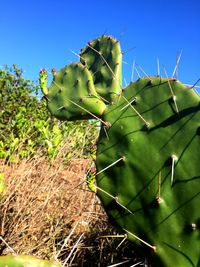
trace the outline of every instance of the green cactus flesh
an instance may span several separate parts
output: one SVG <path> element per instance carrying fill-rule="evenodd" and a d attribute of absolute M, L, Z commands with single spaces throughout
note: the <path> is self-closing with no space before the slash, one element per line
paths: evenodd
<path fill-rule="evenodd" d="M 93 118 L 96 116 L 101 116 L 106 108 L 106 106 L 100 98 L 96 92 L 93 81 L 92 75 L 87 68 L 80 63 L 73 63 L 63 68 L 57 73 L 55 74 L 51 85 L 48 89 L 46 96 L 48 109 L 52 114 L 59 119 L 64 120 L 71 120 Z"/>
<path fill-rule="evenodd" d="M 199 210 L 200 196 L 200 98 L 192 89 L 185 86 L 175 79 L 166 79 L 158 77 L 145 77 L 129 85 L 121 96 L 119 102 L 109 107 L 103 119 L 111 124 L 109 128 L 102 127 L 99 138 L 96 163 L 97 171 L 96 181 L 97 187 L 97 193 L 110 217 L 127 233 L 128 238 L 147 248 L 152 256 L 153 266 L 164 266 L 171 267 L 176 266 L 185 267 L 200 266 L 200 214 Z"/>
<path fill-rule="evenodd" d="M 80 56 L 80 60 L 82 64 L 86 65 L 93 75 L 94 83 L 97 93 L 104 99 L 111 103 L 115 101 L 121 93 L 122 89 L 122 55 L 120 45 L 116 39 L 109 36 L 102 36 L 90 42 L 89 42 L 86 48 L 82 49 Z"/>
<path fill-rule="evenodd" d="M 56 263 L 51 262 L 46 260 L 42 260 L 35 257 L 25 255 L 13 256 L 10 255 L 6 256 L 0 256 L 0 267 L 61 267 L 61 265 Z"/>

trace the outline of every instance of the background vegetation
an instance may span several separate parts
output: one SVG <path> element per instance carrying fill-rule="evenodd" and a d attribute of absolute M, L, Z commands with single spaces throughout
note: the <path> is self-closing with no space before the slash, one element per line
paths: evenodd
<path fill-rule="evenodd" d="M 44 100 L 38 98 L 39 90 L 37 85 L 30 81 L 23 78 L 23 73 L 21 69 L 14 65 L 0 70 L 0 195 L 0 255 L 13 254 L 26 254 L 33 255 L 43 258 L 57 260 L 64 266 L 147 266 L 144 258 L 109 221 L 94 193 L 89 191 L 85 182 L 87 173 L 92 169 L 94 172 L 94 166 L 91 156 L 98 134 L 98 128 L 96 122 L 60 122 L 50 116 L 46 108 Z"/>
<path fill-rule="evenodd" d="M 92 140 L 96 138 L 98 132 L 95 122 L 61 122 L 51 117 L 46 108 L 44 100 L 38 98 L 39 88 L 32 82 L 23 78 L 22 74 L 22 70 L 15 65 L 11 67 L 6 67 L 2 70 L 0 70 L 0 114 L 0 158 L 5 158 L 10 161 L 15 162 L 20 159 L 29 158 L 40 155 L 44 155 L 50 159 L 54 159 L 58 155 L 59 149 L 63 146 L 63 142 L 68 144 L 68 148 L 64 154 L 64 158 L 68 159 L 74 156 L 74 153 L 82 157 L 85 152 L 86 156 Z"/>

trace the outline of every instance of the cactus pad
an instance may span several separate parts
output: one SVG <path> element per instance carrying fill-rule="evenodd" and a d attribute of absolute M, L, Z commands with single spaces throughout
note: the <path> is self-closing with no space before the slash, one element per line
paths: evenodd
<path fill-rule="evenodd" d="M 101 116 L 103 113 L 106 107 L 104 103 L 100 98 L 96 92 L 94 85 L 92 76 L 88 69 L 80 63 L 73 63 L 63 68 L 57 73 L 54 74 L 54 78 L 51 85 L 48 89 L 48 92 L 46 96 L 47 100 L 48 109 L 53 115 L 59 119 L 64 120 L 70 120 L 91 118 L 96 115 Z"/>
<path fill-rule="evenodd" d="M 38 258 L 32 256 L 22 255 L 16 256 L 8 255 L 6 256 L 0 256 L 0 267 L 61 267 L 61 265 L 56 263 L 51 262 L 46 260 L 42 260 Z"/>
<path fill-rule="evenodd" d="M 186 87 L 174 79 L 163 79 L 159 77 L 148 77 L 140 79 L 126 88 L 119 102 L 109 107 L 103 119 L 112 125 L 106 131 L 102 128 L 99 139 L 96 163 L 98 174 L 96 178 L 97 192 L 107 212 L 114 221 L 124 229 L 130 239 L 149 248 L 153 256 L 154 266 L 164 266 L 168 267 L 177 266 L 185 267 L 200 266 L 200 213 L 198 208 L 200 200 L 200 98 L 193 90 Z"/>
<path fill-rule="evenodd" d="M 86 65 L 93 75 L 94 83 L 97 92 L 101 97 L 109 102 L 115 101 L 117 97 L 121 94 L 122 88 L 122 55 L 120 45 L 118 40 L 109 36 L 102 36 L 88 43 L 88 45 L 81 51 L 80 58 L 82 64 Z"/>

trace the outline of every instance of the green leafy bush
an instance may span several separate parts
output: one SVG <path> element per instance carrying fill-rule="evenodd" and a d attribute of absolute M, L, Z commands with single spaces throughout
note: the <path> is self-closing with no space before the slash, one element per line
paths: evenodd
<path fill-rule="evenodd" d="M 45 102 L 37 97 L 38 91 L 39 90 L 38 86 L 29 80 L 24 79 L 22 70 L 15 65 L 11 67 L 6 67 L 0 70 L 0 154 L 0 158 L 4 158 L 11 162 L 19 160 L 23 158 L 29 158 L 42 153 L 50 159 L 55 159 L 60 150 L 64 145 L 68 144 L 65 155 L 66 159 L 74 155 L 74 151 L 78 152 L 77 155 L 86 150 L 87 151 L 91 142 L 91 139 L 94 139 L 97 133 L 97 129 L 95 124 L 91 122 L 59 122 L 50 116 L 45 106 Z"/>

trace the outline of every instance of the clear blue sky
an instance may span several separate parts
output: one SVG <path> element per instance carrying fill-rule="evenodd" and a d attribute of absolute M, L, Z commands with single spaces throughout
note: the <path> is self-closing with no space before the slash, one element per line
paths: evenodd
<path fill-rule="evenodd" d="M 70 49 L 78 53 L 86 44 L 89 40 L 105 33 L 120 39 L 125 63 L 123 67 L 124 77 L 128 83 L 131 79 L 132 64 L 134 60 L 143 68 L 148 75 L 157 75 L 157 57 L 160 61 L 160 67 L 164 65 L 169 77 L 172 74 L 175 64 L 177 54 L 182 50 L 182 54 L 179 67 L 178 78 L 185 83 L 194 84 L 200 77 L 200 0 L 154 0 L 135 0 L 103 0 L 93 1 L 89 0 L 79 1 L 75 0 L 71 1 L 63 0 L 50 1 L 44 0 L 13 0 L 5 1 L 1 0 L 0 23 L 0 66 L 6 64 L 10 65 L 14 63 L 23 68 L 24 72 L 24 77 L 33 80 L 37 80 L 39 70 L 44 67 L 50 70 L 53 66 L 58 70 L 65 65 L 78 60 Z"/>

